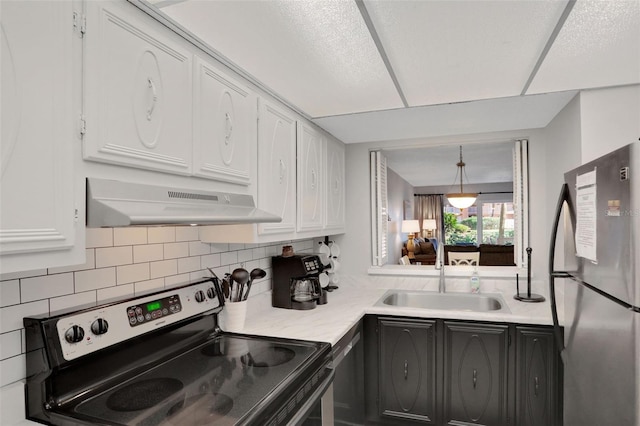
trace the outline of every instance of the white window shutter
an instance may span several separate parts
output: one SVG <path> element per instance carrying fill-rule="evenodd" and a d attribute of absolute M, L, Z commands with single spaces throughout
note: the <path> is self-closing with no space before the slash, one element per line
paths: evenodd
<path fill-rule="evenodd" d="M 387 188 L 387 165 L 386 158 L 378 150 L 371 152 L 371 198 L 375 208 L 372 209 L 372 262 L 374 266 L 381 266 L 387 263 L 388 253 L 388 211 Z"/>

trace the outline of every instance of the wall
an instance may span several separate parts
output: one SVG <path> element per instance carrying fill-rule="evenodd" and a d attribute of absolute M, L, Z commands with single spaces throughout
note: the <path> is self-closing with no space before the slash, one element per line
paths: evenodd
<path fill-rule="evenodd" d="M 402 219 L 413 219 L 414 203 L 414 196 L 413 187 L 392 170 L 388 168 L 387 177 L 388 207 L 389 217 L 391 220 L 388 224 L 388 263 L 397 264 L 401 256 L 402 246 L 408 235 L 401 232 Z M 405 218 L 404 205 L 405 200 L 410 201 L 409 216 Z"/>
<path fill-rule="evenodd" d="M 197 227 L 132 227 L 86 229 L 86 264 L 70 267 L 45 269 L 21 273 L 0 275 L 0 387 L 0 424 L 12 424 L 14 419 L 24 418 L 23 412 L 15 404 L 23 405 L 22 381 L 25 377 L 25 341 L 22 318 L 26 316 L 45 314 L 68 308 L 78 309 L 109 301 L 119 300 L 179 285 L 187 281 L 210 275 L 206 267 L 212 268 L 220 277 L 238 267 L 242 267 L 248 270 L 258 267 L 266 270 L 267 276 L 252 286 L 251 297 L 271 290 L 271 256 L 280 254 L 284 243 L 293 245 L 295 252 L 311 252 L 314 246 L 314 240 L 290 241 L 259 245 L 245 244 L 203 244 L 199 240 Z"/>
<path fill-rule="evenodd" d="M 581 131 L 582 137 L 581 144 L 582 162 L 586 163 L 611 151 L 633 142 L 640 140 L 640 85 L 583 91 L 580 96 Z"/>

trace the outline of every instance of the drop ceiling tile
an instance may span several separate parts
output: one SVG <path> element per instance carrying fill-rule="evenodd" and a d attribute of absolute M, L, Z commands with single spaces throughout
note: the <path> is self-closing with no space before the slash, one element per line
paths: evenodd
<path fill-rule="evenodd" d="M 267 1 L 187 1 L 163 7 L 162 11 L 288 101 L 313 117 L 401 107 L 402 102 L 397 92 L 355 3 L 351 1 L 331 0 L 315 1 L 311 0 L 295 1 L 271 0 Z"/>
<path fill-rule="evenodd" d="M 606 1 L 581 0 L 576 3 L 538 72 L 527 93 L 537 93 L 580 88 L 591 88 L 640 83 L 640 4 L 638 0 L 628 1 L 624 0 Z"/>
<path fill-rule="evenodd" d="M 519 95 L 566 5 L 565 1 L 392 1 L 365 0 L 365 4 L 410 106 L 440 104 Z"/>

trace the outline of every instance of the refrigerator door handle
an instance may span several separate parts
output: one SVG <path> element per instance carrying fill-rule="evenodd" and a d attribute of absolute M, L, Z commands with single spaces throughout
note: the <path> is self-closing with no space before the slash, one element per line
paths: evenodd
<path fill-rule="evenodd" d="M 555 278 L 570 278 L 571 276 L 566 272 L 554 270 L 555 251 L 558 229 L 563 207 L 565 202 L 569 203 L 569 187 L 565 182 L 562 187 L 556 208 L 555 215 L 551 236 L 549 255 L 549 268 L 550 304 L 552 316 L 555 340 L 560 352 L 563 363 L 566 361 L 564 342 L 559 324 L 557 312 L 557 307 L 555 295 Z"/>

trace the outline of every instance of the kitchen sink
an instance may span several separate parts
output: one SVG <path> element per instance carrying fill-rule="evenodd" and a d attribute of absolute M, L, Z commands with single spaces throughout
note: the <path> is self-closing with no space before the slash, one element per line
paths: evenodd
<path fill-rule="evenodd" d="M 502 296 L 498 294 L 479 294 L 457 293 L 439 293 L 416 291 L 390 290 L 376 303 L 376 306 L 389 306 L 426 309 L 489 312 L 510 312 Z"/>

